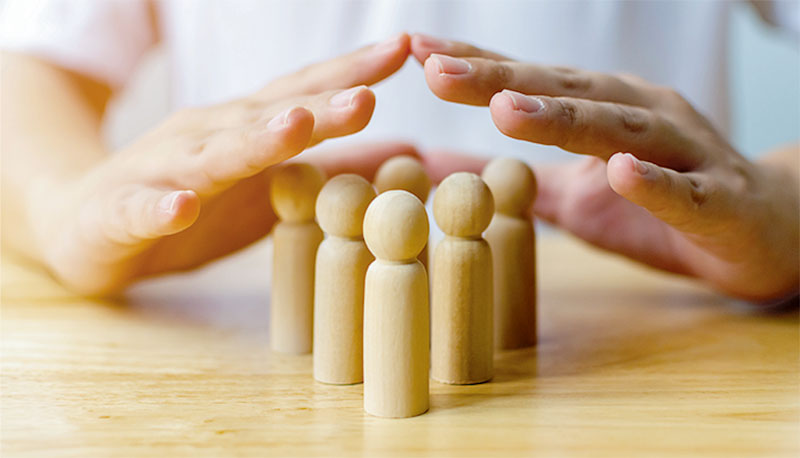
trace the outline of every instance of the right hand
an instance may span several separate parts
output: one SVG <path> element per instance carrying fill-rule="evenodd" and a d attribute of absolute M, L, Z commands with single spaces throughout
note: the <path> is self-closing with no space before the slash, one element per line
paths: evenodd
<path fill-rule="evenodd" d="M 134 280 L 162 272 L 189 269 L 243 247 L 267 234 L 276 219 L 269 205 L 269 168 L 328 138 L 350 135 L 366 127 L 375 105 L 374 93 L 366 87 L 391 75 L 403 65 L 409 53 L 409 36 L 402 34 L 387 41 L 323 63 L 316 64 L 273 82 L 250 96 L 219 105 L 180 111 L 125 149 L 110 156 L 74 181 L 49 185 L 39 192 L 30 207 L 30 218 L 47 267 L 67 286 L 83 294 L 101 294 L 117 291 Z M 417 154 L 413 148 L 399 143 L 350 148 L 347 154 L 322 156 L 318 164 L 329 170 L 372 174 L 382 159 L 397 154 Z"/>

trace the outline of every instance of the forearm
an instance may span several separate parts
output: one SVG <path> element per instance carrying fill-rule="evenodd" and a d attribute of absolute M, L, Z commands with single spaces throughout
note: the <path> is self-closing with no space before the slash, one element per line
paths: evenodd
<path fill-rule="evenodd" d="M 12 248 L 41 261 L 37 240 L 40 222 L 37 215 L 54 210 L 50 204 L 61 184 L 80 176 L 104 158 L 107 153 L 100 133 L 102 114 L 109 95 L 108 89 L 38 60 L 25 56 L 2 53 L 2 97 L 0 147 L 2 154 L 2 238 L 4 248 Z"/>

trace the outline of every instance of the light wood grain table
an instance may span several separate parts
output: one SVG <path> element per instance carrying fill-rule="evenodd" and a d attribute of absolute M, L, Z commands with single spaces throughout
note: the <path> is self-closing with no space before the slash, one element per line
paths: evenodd
<path fill-rule="evenodd" d="M 800 341 L 797 311 L 763 313 L 722 298 L 683 279 L 660 274 L 598 252 L 558 235 L 539 240 L 540 322 L 541 343 L 538 348 L 497 354 L 494 381 L 475 386 L 446 386 L 431 381 L 431 410 L 422 416 L 401 420 L 374 419 L 362 411 L 362 386 L 327 386 L 312 381 L 310 356 L 271 355 L 267 345 L 269 246 L 264 243 L 196 272 L 151 281 L 132 289 L 125 300 L 102 302 L 72 296 L 37 269 L 7 255 L 2 258 L 2 456 L 384 456 L 800 456 Z"/>

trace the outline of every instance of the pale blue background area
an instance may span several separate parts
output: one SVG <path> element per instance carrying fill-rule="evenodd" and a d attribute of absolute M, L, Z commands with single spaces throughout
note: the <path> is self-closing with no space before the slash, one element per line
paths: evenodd
<path fill-rule="evenodd" d="M 732 122 L 732 141 L 741 152 L 749 157 L 757 157 L 758 153 L 800 139 L 800 43 L 791 34 L 771 27 L 763 22 L 749 5 L 741 4 L 734 8 L 731 29 L 730 59 Z"/>

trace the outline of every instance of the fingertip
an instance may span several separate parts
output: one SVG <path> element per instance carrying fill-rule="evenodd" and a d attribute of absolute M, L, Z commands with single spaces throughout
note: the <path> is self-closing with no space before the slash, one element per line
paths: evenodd
<path fill-rule="evenodd" d="M 354 129 L 360 130 L 364 128 L 370 120 L 375 108 L 376 100 L 374 92 L 366 86 L 358 86 L 353 90 L 357 89 L 353 95 L 351 101 L 350 109 L 352 109 L 352 116 L 355 123 Z"/>
<path fill-rule="evenodd" d="M 162 231 L 162 235 L 170 235 L 185 229 L 195 222 L 199 215 L 200 209 L 200 200 L 198 195 L 192 190 L 181 190 L 171 192 L 161 198 L 157 205 L 157 212 L 161 221 Z"/>
<path fill-rule="evenodd" d="M 370 62 L 379 62 L 379 74 L 389 74 L 400 68 L 405 62 L 411 50 L 411 39 L 407 32 L 402 32 L 372 46 L 370 54 L 380 56 L 377 60 L 370 59 Z"/>
<path fill-rule="evenodd" d="M 610 186 L 617 194 L 630 200 L 635 200 L 642 194 L 648 192 L 651 187 L 647 184 L 657 177 L 649 164 L 639 160 L 630 153 L 617 152 L 608 159 L 606 172 L 608 181 Z"/>
<path fill-rule="evenodd" d="M 282 144 L 287 149 L 292 152 L 296 152 L 303 149 L 308 145 L 313 133 L 315 122 L 314 114 L 309 109 L 299 106 L 294 106 L 277 115 L 268 122 L 266 131 L 268 135 L 264 137 L 264 145 L 263 149 L 267 149 L 268 145 L 276 143 Z"/>
<path fill-rule="evenodd" d="M 523 119 L 516 111 L 514 102 L 510 95 L 504 90 L 493 95 L 489 103 L 490 114 L 495 125 L 502 133 L 511 137 L 518 138 L 518 133 L 522 127 Z"/>
<path fill-rule="evenodd" d="M 458 84 L 461 82 L 459 77 L 464 75 L 447 73 L 443 71 L 443 59 L 448 57 L 434 53 L 426 58 L 423 65 L 423 69 L 426 82 L 430 90 L 438 97 L 445 101 L 460 102 L 463 95 L 459 89 Z"/>
<path fill-rule="evenodd" d="M 420 64 L 424 64 L 426 60 L 432 53 L 444 51 L 450 47 L 450 41 L 440 39 L 420 33 L 414 33 L 410 39 L 410 52 Z"/>

